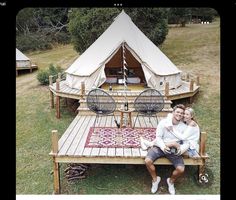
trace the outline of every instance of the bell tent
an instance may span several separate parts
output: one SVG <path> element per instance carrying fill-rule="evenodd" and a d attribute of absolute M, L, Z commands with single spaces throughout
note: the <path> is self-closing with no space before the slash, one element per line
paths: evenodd
<path fill-rule="evenodd" d="M 169 82 L 169 88 L 176 88 L 181 85 L 181 72 L 159 48 L 149 39 L 142 32 L 132 21 L 130 17 L 123 11 L 114 19 L 114 21 L 97 40 L 66 70 L 66 83 L 70 88 L 80 89 L 81 85 L 81 82 L 84 82 L 86 91 L 95 87 L 99 87 L 106 82 L 109 83 L 113 83 L 122 84 L 122 67 L 124 63 L 127 63 L 128 72 L 127 77 L 127 83 L 136 83 L 145 84 L 149 87 L 154 88 L 159 90 L 163 90 L 166 82 Z"/>
<path fill-rule="evenodd" d="M 30 59 L 26 56 L 20 51 L 16 48 L 16 66 L 19 67 L 30 67 L 31 65 Z"/>

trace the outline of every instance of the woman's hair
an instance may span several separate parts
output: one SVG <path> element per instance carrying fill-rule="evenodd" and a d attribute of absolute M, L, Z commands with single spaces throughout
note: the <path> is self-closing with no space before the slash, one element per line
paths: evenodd
<path fill-rule="evenodd" d="M 186 107 L 185 110 L 188 110 L 190 113 L 193 120 L 194 120 L 195 114 L 194 109 L 189 107 Z"/>
<path fill-rule="evenodd" d="M 194 122 L 198 124 L 198 123 L 195 117 L 195 112 L 193 108 L 187 107 L 184 109 L 187 110 L 190 112 L 191 118 Z"/>

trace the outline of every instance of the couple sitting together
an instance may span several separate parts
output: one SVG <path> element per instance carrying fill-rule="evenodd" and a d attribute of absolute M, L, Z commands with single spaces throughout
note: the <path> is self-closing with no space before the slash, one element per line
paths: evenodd
<path fill-rule="evenodd" d="M 157 126 L 156 133 L 156 139 L 150 142 L 151 141 L 144 140 L 141 136 L 141 148 L 148 151 L 145 161 L 146 166 L 152 178 L 152 185 L 151 192 L 156 193 L 158 189 L 158 185 L 162 177 L 157 176 L 156 170 L 154 165 L 154 161 L 161 157 L 165 157 L 172 162 L 175 168 L 171 175 L 167 180 L 168 190 L 170 194 L 175 194 L 174 181 L 183 174 L 185 168 L 183 159 L 182 154 L 188 153 L 189 157 L 198 158 L 200 130 L 198 125 L 194 119 L 194 110 L 181 104 L 177 104 L 173 109 L 172 114 L 168 114 L 166 118 L 160 121 Z"/>

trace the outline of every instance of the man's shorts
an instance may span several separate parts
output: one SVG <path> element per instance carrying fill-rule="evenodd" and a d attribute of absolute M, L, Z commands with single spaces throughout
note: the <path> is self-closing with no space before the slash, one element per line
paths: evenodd
<path fill-rule="evenodd" d="M 164 157 L 165 157 L 173 164 L 175 168 L 178 166 L 184 166 L 184 162 L 182 156 L 180 156 L 173 154 L 164 153 L 159 147 L 155 146 L 154 146 L 152 147 L 148 150 L 148 152 L 146 158 L 148 158 L 152 160 L 153 162 L 159 158 Z"/>

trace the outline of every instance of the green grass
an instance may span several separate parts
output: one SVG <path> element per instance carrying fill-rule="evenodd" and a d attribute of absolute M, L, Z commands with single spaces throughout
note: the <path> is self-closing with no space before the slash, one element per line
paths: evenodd
<path fill-rule="evenodd" d="M 209 25 L 199 25 L 197 24 L 189 25 L 185 28 L 175 27 L 170 28 L 167 38 L 161 49 L 181 70 L 199 75 L 201 87 L 192 105 L 196 112 L 197 119 L 202 131 L 208 132 L 207 147 L 207 151 L 210 156 L 207 166 L 214 176 L 211 186 L 207 187 L 199 187 L 194 180 L 197 167 L 187 165 L 185 175 L 176 182 L 176 190 L 177 194 L 220 194 L 220 45 L 219 41 L 220 35 L 219 20 Z M 60 137 L 75 117 L 62 103 L 61 115 L 61 119 L 56 119 L 55 114 L 55 109 L 50 109 L 49 93 L 48 88 L 44 86 L 40 86 L 36 78 L 37 70 L 32 73 L 22 74 L 16 78 L 16 194 L 52 194 L 53 188 L 52 160 L 50 156 L 48 155 L 51 149 L 51 130 L 58 129 Z M 90 165 L 87 178 L 73 183 L 68 183 L 64 177 L 63 171 L 67 165 L 62 163 L 61 172 L 62 194 L 150 194 L 151 179 L 144 165 Z M 27 54 L 41 68 L 45 68 L 51 63 L 59 65 L 65 69 L 78 55 L 73 49 L 71 45 L 57 47 L 51 50 Z M 157 170 L 162 179 L 158 193 L 161 194 L 168 194 L 165 180 L 174 168 L 171 166 L 157 166 Z"/>

